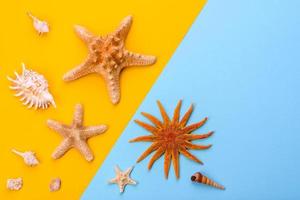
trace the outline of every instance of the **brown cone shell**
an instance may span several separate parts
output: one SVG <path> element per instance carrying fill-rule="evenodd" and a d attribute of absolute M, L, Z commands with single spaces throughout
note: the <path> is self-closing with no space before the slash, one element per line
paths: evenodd
<path fill-rule="evenodd" d="M 215 182 L 202 174 L 203 173 L 198 172 L 196 173 L 195 174 L 191 176 L 191 180 L 194 182 L 205 184 L 216 188 L 218 189 L 225 190 L 225 187 Z"/>

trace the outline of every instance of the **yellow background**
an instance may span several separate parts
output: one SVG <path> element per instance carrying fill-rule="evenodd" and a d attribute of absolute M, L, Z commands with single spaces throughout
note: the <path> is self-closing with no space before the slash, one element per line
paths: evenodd
<path fill-rule="evenodd" d="M 41 1 L 11 0 L 2 2 L 0 8 L 0 82 L 1 99 L 0 108 L 1 113 L 0 166 L 0 199 L 26 199 L 30 200 L 39 199 L 79 199 L 83 192 L 135 111 L 183 38 L 189 27 L 204 5 L 205 0 L 187 0 L 183 1 L 165 0 L 154 0 L 150 1 L 134 0 L 105 1 L 101 0 L 67 1 L 55 0 Z M 114 30 L 123 18 L 129 14 L 133 14 L 133 24 L 126 42 L 126 47 L 130 50 L 141 53 L 157 56 L 158 60 L 155 65 L 144 67 L 133 67 L 123 71 L 121 79 L 121 101 L 116 107 L 110 103 L 104 82 L 99 75 L 91 75 L 70 83 L 63 83 L 62 78 L 63 74 L 84 60 L 87 53 L 87 49 L 84 43 L 74 34 L 73 25 L 80 24 L 85 26 L 95 33 L 100 34 L 105 34 Z M 102 123 L 109 125 L 109 129 L 105 134 L 92 138 L 89 142 L 96 159 L 91 163 L 86 162 L 80 154 L 74 150 L 69 151 L 63 158 L 53 161 L 50 156 L 53 151 L 62 139 L 58 134 L 48 129 L 45 123 L 49 117 L 67 123 L 71 123 L 74 105 L 79 102 L 83 103 L 85 110 L 85 125 L 92 125 Z M 57 104 L 57 109 L 51 108 L 47 110 L 29 110 L 21 104 L 12 91 L 8 89 L 9 82 L 6 78 L 7 75 L 12 76 L 14 71 L 21 72 L 20 62 L 25 62 L 29 68 L 33 69 L 42 74 L 48 79 L 50 90 L 54 96 Z M 41 162 L 39 166 L 32 168 L 26 166 L 19 157 L 11 153 L 12 148 L 35 151 Z M 31 19 L 25 14 L 29 10 L 35 15 L 49 22 L 51 30 L 49 34 L 39 37 L 33 28 Z M 21 191 L 15 192 L 6 190 L 6 179 L 12 177 L 23 177 L 24 185 Z M 54 177 L 60 177 L 62 181 L 62 189 L 58 192 L 50 193 L 48 187 L 50 179 Z"/>

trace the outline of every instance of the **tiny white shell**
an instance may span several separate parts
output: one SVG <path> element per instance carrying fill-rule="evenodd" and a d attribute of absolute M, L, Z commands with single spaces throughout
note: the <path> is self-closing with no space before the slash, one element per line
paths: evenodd
<path fill-rule="evenodd" d="M 49 186 L 50 192 L 54 192 L 59 190 L 61 186 L 61 179 L 59 178 L 55 178 L 53 179 L 52 179 Z"/>
<path fill-rule="evenodd" d="M 17 191 L 21 189 L 23 185 L 23 181 L 22 178 L 18 177 L 20 178 L 17 178 L 7 179 L 7 189 L 15 191 Z"/>
<path fill-rule="evenodd" d="M 52 104 L 55 108 L 56 106 L 53 97 L 49 92 L 48 87 L 48 83 L 44 76 L 34 71 L 26 69 L 26 67 L 24 63 L 22 63 L 23 72 L 19 76 L 19 74 L 15 72 L 16 78 L 17 79 L 13 79 L 9 77 L 8 78 L 12 83 L 13 85 L 9 88 L 16 91 L 16 92 L 15 96 L 20 97 L 20 100 L 23 101 L 23 105 L 28 105 L 28 108 L 35 107 L 35 109 L 40 108 L 44 108 L 42 109 L 48 108 L 49 104 Z"/>
<path fill-rule="evenodd" d="M 14 149 L 12 149 L 12 152 L 22 157 L 26 165 L 31 166 L 35 166 L 39 164 L 39 162 L 36 157 L 34 152 L 30 151 L 22 152 L 20 152 Z"/>
<path fill-rule="evenodd" d="M 29 12 L 27 12 L 28 16 L 33 20 L 33 25 L 35 29 L 38 33 L 40 35 L 44 33 L 48 33 L 49 31 L 49 26 L 47 22 L 45 21 L 43 21 L 34 16 Z"/>

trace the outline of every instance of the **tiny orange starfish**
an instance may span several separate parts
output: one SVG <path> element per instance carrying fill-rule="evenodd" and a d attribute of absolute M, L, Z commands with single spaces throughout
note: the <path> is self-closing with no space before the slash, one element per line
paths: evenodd
<path fill-rule="evenodd" d="M 180 110 L 182 102 L 180 99 L 175 109 L 174 114 L 172 121 L 169 118 L 167 114 L 160 101 L 157 101 L 158 106 L 163 119 L 163 122 L 158 119 L 150 114 L 143 112 L 142 111 L 142 115 L 149 119 L 155 126 L 142 122 L 138 120 L 135 120 L 136 123 L 152 133 L 152 135 L 142 136 L 133 139 L 129 142 L 152 142 L 151 146 L 138 158 L 137 162 L 141 161 L 150 154 L 155 151 L 156 151 L 152 157 L 148 165 L 148 169 L 150 170 L 155 161 L 161 157 L 164 153 L 165 158 L 164 163 L 164 169 L 165 177 L 168 178 L 170 164 L 172 159 L 174 169 L 177 179 L 179 178 L 179 153 L 196 162 L 203 164 L 200 160 L 190 153 L 188 150 L 191 149 L 201 150 L 210 148 L 213 145 L 197 145 L 190 142 L 194 140 L 202 139 L 210 137 L 213 133 L 212 131 L 205 134 L 199 135 L 191 134 L 191 132 L 197 129 L 203 125 L 208 120 L 205 117 L 202 121 L 186 126 L 188 119 L 189 119 L 193 109 L 192 104 L 180 121 L 179 122 L 180 114 Z"/>
<path fill-rule="evenodd" d="M 77 34 L 87 45 L 89 50 L 89 54 L 85 61 L 81 64 L 72 70 L 66 73 L 63 77 L 64 81 L 71 81 L 82 77 L 92 73 L 97 73 L 101 75 L 105 80 L 111 101 L 113 104 L 117 104 L 120 99 L 120 83 L 119 79 L 121 71 L 126 67 L 133 66 L 139 66 L 150 65 L 156 62 L 156 57 L 143 55 L 136 53 L 131 52 L 125 49 L 125 40 L 127 36 L 131 26 L 132 22 L 132 17 L 128 15 L 121 23 L 117 30 L 112 33 L 105 36 L 97 36 L 88 31 L 87 29 L 81 26 L 75 26 L 75 30 Z"/>

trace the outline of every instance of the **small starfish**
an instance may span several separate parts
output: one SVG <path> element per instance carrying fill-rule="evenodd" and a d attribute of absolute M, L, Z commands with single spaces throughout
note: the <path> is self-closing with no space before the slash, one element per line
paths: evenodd
<path fill-rule="evenodd" d="M 87 29 L 81 26 L 76 25 L 75 30 L 77 34 L 87 45 L 89 50 L 89 54 L 85 61 L 81 64 L 72 70 L 66 73 L 63 78 L 64 81 L 71 81 L 82 77 L 92 73 L 97 73 L 101 75 L 105 80 L 111 101 L 113 104 L 117 104 L 120 99 L 120 84 L 119 79 L 121 71 L 126 67 L 133 66 L 138 66 L 151 65 L 155 63 L 157 57 L 143 55 L 131 52 L 125 49 L 125 40 L 127 36 L 131 26 L 132 22 L 132 17 L 128 16 L 123 20 L 118 28 L 114 32 L 109 34 L 105 36 L 97 36 L 88 31 Z"/>
<path fill-rule="evenodd" d="M 138 184 L 134 180 L 130 178 L 130 173 L 132 172 L 133 168 L 133 167 L 128 168 L 125 172 L 122 172 L 118 166 L 115 166 L 115 169 L 116 177 L 110 180 L 109 183 L 111 183 L 118 184 L 120 191 L 120 193 L 123 193 L 124 191 L 125 186 L 129 184 L 131 185 L 135 185 Z"/>
<path fill-rule="evenodd" d="M 57 159 L 61 157 L 71 148 L 75 148 L 84 156 L 87 161 L 93 161 L 93 155 L 87 143 L 87 140 L 92 137 L 104 133 L 107 129 L 107 125 L 102 125 L 83 127 L 83 107 L 81 104 L 77 104 L 75 107 L 74 117 L 71 125 L 65 125 L 59 122 L 52 120 L 48 120 L 47 123 L 48 127 L 52 129 L 57 132 L 65 138 L 57 148 L 52 155 L 52 159 Z"/>

